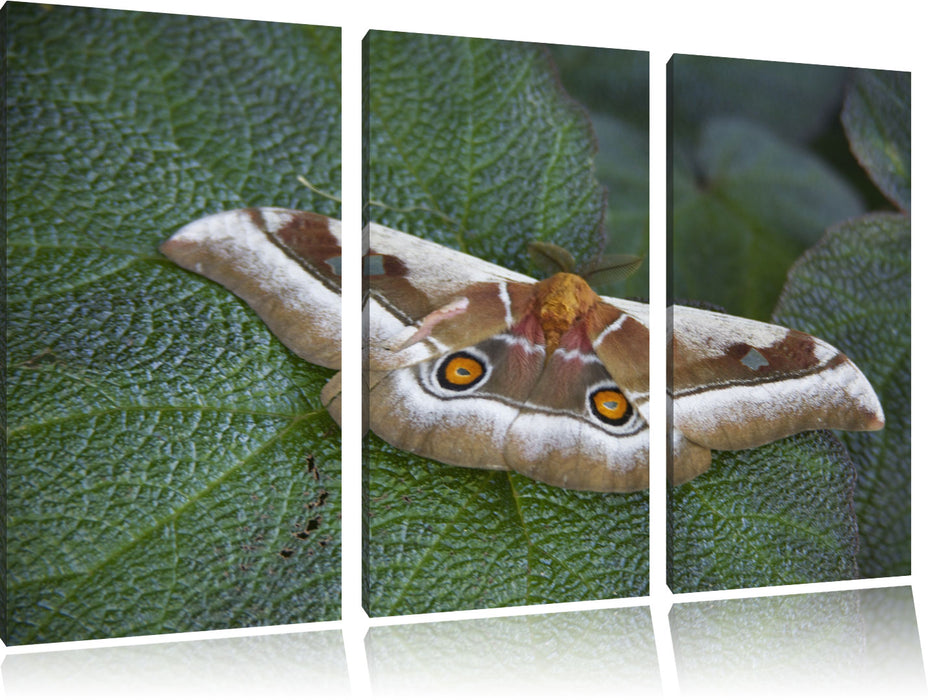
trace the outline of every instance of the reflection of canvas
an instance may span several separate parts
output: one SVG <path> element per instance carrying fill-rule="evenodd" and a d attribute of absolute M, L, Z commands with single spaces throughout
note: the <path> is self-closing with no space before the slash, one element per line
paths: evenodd
<path fill-rule="evenodd" d="M 212 283 L 175 267 L 159 254 L 156 247 L 184 224 L 214 212 L 263 203 L 317 210 L 340 218 L 336 203 L 313 195 L 296 180 L 301 174 L 332 195 L 340 193 L 340 32 L 334 29 L 19 4 L 6 5 L 7 35 L 7 229 L 6 509 L 6 643 L 17 644 L 330 620 L 340 616 L 340 446 L 338 429 L 316 398 L 332 372 L 314 368 L 288 351 L 240 300 Z"/>
<path fill-rule="evenodd" d="M 878 433 L 811 433 L 743 453 L 716 452 L 712 468 L 689 487 L 669 492 L 669 584 L 678 592 L 909 574 L 909 74 L 800 65 L 678 56 L 670 62 L 672 129 L 670 133 L 672 212 L 670 281 L 673 297 L 806 331 L 839 347 L 863 371 L 882 403 L 887 425 Z M 894 155 L 888 173 L 872 143 Z"/>
<path fill-rule="evenodd" d="M 885 588 L 705 601 L 676 604 L 669 615 L 674 655 L 682 693 L 705 695 L 730 689 L 739 696 L 774 696 L 782 689 L 784 695 L 855 692 L 859 694 L 910 696 L 925 694 L 925 680 L 913 599 L 910 587 Z"/>
<path fill-rule="evenodd" d="M 371 282 L 370 325 L 379 332 L 390 318 L 400 331 L 430 314 L 418 333 L 397 349 L 407 353 L 429 353 L 412 370 L 382 363 L 395 339 L 372 340 L 370 420 L 374 432 L 406 450 L 395 449 L 372 435 L 368 438 L 365 470 L 366 552 L 365 606 L 373 616 L 631 596 L 648 592 L 647 492 L 602 494 L 558 488 L 519 475 L 514 469 L 552 483 L 563 483 L 562 465 L 573 457 L 557 459 L 559 434 L 572 422 L 582 432 L 593 415 L 572 407 L 550 413 L 553 429 L 508 419 L 513 394 L 522 394 L 521 365 L 531 380 L 536 344 L 526 345 L 528 358 L 509 372 L 488 360 L 505 351 L 516 359 L 521 344 L 492 336 L 531 285 L 534 268 L 527 247 L 534 239 L 560 245 L 585 264 L 603 251 L 604 181 L 639 183 L 608 194 L 607 251 L 642 254 L 647 251 L 647 58 L 645 54 L 389 33 L 371 33 L 366 40 L 367 220 L 471 255 L 443 254 L 436 265 L 422 243 L 397 246 L 390 256 L 373 235 L 369 245 L 381 262 Z M 641 428 L 632 438 L 639 445 L 645 422 L 612 386 L 597 399 L 598 416 L 621 424 L 614 429 Z M 488 308 L 490 323 L 441 298 L 459 284 L 458 276 L 481 284 L 471 293 L 473 309 Z M 548 475 L 537 470 L 523 447 L 535 443 L 551 453 Z M 638 274 L 609 293 L 646 295 L 646 274 Z M 556 391 L 573 383 L 543 383 L 542 406 L 562 404 Z M 458 325 L 457 354 L 432 359 Z M 453 395 L 480 388 L 468 401 L 481 413 L 458 407 Z M 584 101 L 601 96 L 600 112 L 588 113 L 568 96 Z M 604 160 L 594 150 L 595 130 L 607 155 L 628 153 L 630 157 Z M 491 262 L 513 271 L 478 279 Z M 510 302 L 497 292 L 497 281 L 511 280 Z M 441 460 L 444 464 L 415 456 L 414 452 Z M 449 466 L 495 467 L 494 471 Z M 436 408 L 423 411 L 431 395 Z M 590 481 L 574 488 L 600 488 Z M 480 301 L 488 289 L 491 304 Z M 528 402 L 519 412 L 530 417 Z"/>

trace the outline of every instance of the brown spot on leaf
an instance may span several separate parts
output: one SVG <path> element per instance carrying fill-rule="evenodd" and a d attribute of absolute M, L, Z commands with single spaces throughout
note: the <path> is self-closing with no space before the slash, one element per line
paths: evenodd
<path fill-rule="evenodd" d="M 309 509 L 319 508 L 324 505 L 329 495 L 329 492 L 325 490 L 320 490 L 315 500 L 309 502 L 306 507 Z"/>
<path fill-rule="evenodd" d="M 307 473 L 312 474 L 313 478 L 317 481 L 321 480 L 321 475 L 316 464 L 315 457 L 312 453 L 306 456 L 306 469 Z"/>

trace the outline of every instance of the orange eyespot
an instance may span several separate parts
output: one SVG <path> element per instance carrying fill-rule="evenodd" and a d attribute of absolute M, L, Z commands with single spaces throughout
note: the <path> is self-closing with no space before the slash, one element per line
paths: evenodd
<path fill-rule="evenodd" d="M 619 426 L 627 422 L 633 413 L 633 409 L 623 394 L 615 387 L 602 387 L 592 392 L 589 397 L 589 405 L 592 412 L 598 420 L 611 425 Z"/>
<path fill-rule="evenodd" d="M 481 359 L 465 352 L 457 352 L 448 357 L 438 366 L 437 377 L 441 386 L 447 389 L 457 391 L 469 389 L 475 385 L 484 377 L 486 370 L 486 365 Z"/>

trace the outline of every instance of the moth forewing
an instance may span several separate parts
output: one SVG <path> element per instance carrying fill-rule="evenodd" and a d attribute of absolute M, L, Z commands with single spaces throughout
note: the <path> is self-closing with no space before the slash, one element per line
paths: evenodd
<path fill-rule="evenodd" d="M 799 432 L 826 428 L 846 430 L 877 430 L 884 426 L 884 414 L 875 392 L 862 372 L 838 349 L 808 334 L 778 326 L 705 310 L 676 306 L 673 310 L 671 397 L 674 429 L 680 437 L 673 440 L 678 446 L 681 439 L 708 449 L 736 450 L 759 446 Z M 677 464 L 684 459 L 692 463 L 687 471 L 697 470 L 700 460 L 696 450 L 693 457 L 673 456 Z"/>
<path fill-rule="evenodd" d="M 317 214 L 273 208 L 228 211 L 205 217 L 187 225 L 159 247 L 160 251 L 175 263 L 219 283 L 246 301 L 280 340 L 295 353 L 311 363 L 330 368 L 340 367 L 340 272 L 341 222 Z"/>

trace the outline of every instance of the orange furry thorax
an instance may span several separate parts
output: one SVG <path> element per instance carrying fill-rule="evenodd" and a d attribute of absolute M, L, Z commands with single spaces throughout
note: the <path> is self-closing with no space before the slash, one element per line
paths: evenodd
<path fill-rule="evenodd" d="M 546 340 L 546 350 L 548 358 L 558 346 L 560 339 L 577 321 L 581 321 L 599 303 L 599 298 L 582 277 L 571 273 L 560 272 L 547 279 L 537 283 L 534 292 L 533 311 L 540 323 Z"/>

